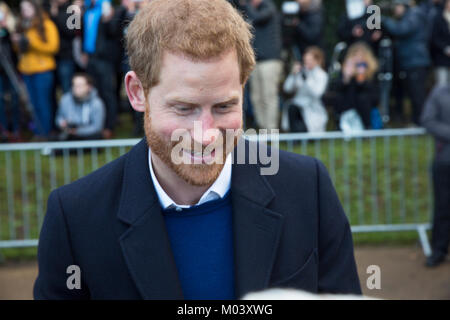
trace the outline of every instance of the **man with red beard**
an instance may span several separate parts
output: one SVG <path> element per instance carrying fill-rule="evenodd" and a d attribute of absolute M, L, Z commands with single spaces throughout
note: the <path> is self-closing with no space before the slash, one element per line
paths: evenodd
<path fill-rule="evenodd" d="M 145 113 L 145 138 L 125 155 L 82 179 L 53 191 L 49 198 L 47 212 L 39 243 L 39 274 L 34 287 L 35 299 L 236 299 L 250 292 L 272 287 L 287 287 L 316 292 L 361 294 L 355 263 L 350 228 L 331 181 L 323 164 L 315 159 L 272 149 L 270 155 L 279 155 L 279 171 L 272 175 L 262 175 L 263 163 L 250 161 L 255 145 L 241 138 L 243 89 L 255 64 L 250 26 L 226 0 L 154 0 L 141 9 L 129 26 L 126 39 L 131 71 L 124 77 L 128 96 L 133 109 Z"/>

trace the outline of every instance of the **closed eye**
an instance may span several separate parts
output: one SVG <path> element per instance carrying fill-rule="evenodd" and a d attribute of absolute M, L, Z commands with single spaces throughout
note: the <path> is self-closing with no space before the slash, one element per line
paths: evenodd
<path fill-rule="evenodd" d="M 236 104 L 237 103 L 229 103 L 231 104 L 227 104 L 215 106 L 215 110 L 217 110 L 219 112 L 226 112 L 232 109 Z"/>
<path fill-rule="evenodd" d="M 191 112 L 194 108 L 195 107 L 180 105 L 176 105 L 174 106 L 173 106 L 177 112 L 182 113 L 187 113 Z"/>

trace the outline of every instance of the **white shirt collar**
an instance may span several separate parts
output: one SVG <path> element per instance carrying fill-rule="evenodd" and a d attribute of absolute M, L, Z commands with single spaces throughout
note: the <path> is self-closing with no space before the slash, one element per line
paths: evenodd
<path fill-rule="evenodd" d="M 223 168 L 219 176 L 206 192 L 202 196 L 196 205 L 199 205 L 209 201 L 218 199 L 224 197 L 226 193 L 230 190 L 231 184 L 231 175 L 232 169 L 231 152 L 227 157 Z M 179 205 L 174 202 L 168 195 L 161 186 L 157 179 L 152 166 L 151 155 L 151 151 L 149 147 L 148 155 L 148 159 L 150 172 L 153 183 L 161 206 L 164 209 L 175 207 L 176 209 L 181 211 L 182 208 L 189 208 L 189 205 Z"/>

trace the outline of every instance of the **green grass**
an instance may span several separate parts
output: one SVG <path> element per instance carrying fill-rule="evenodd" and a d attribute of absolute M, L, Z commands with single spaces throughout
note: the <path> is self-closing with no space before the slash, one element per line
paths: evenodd
<path fill-rule="evenodd" d="M 284 143 L 280 144 L 280 148 L 315 157 L 321 160 L 327 167 L 346 213 L 352 225 L 425 222 L 429 220 L 431 205 L 431 192 L 429 176 L 429 169 L 433 148 L 432 138 L 423 136 L 421 137 L 384 138 L 342 141 L 343 140 L 300 143 L 289 146 Z M 130 148 L 112 148 L 111 152 L 83 153 L 79 162 L 76 154 L 69 155 L 66 159 L 62 156 L 40 156 L 38 151 L 22 152 L 0 153 L 0 240 L 28 238 L 36 240 L 45 212 L 45 206 L 50 190 L 83 176 L 126 152 Z M 396 233 L 376 233 L 354 234 L 355 244 L 403 244 L 417 242 L 417 234 L 413 232 L 398 232 Z M 36 248 L 1 249 L 0 253 L 7 259 L 22 259 L 35 258 Z M 127 138 L 132 130 L 129 115 L 121 115 L 122 125 L 117 133 L 116 138 Z M 40 160 L 41 175 L 36 168 L 35 160 Z M 8 181 L 12 183 L 10 199 L 8 199 Z M 13 216 L 8 209 L 9 206 L 15 209 Z M 14 198 L 14 204 L 7 201 Z M 38 204 L 42 202 L 42 211 Z M 51 174 L 53 168 L 56 175 Z"/>

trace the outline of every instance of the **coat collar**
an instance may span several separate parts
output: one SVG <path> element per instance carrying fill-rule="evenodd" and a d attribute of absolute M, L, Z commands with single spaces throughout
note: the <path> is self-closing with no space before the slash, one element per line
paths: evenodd
<path fill-rule="evenodd" d="M 147 161 L 148 150 L 145 138 L 129 152 L 124 164 L 123 182 L 118 215 L 118 219 L 130 226 L 120 238 L 120 243 L 125 260 L 131 275 L 143 299 L 182 299 L 183 295 L 174 258 L 170 248 L 170 243 L 158 199 L 151 179 Z M 233 227 L 235 247 L 235 281 L 236 297 L 240 298 L 246 293 L 263 289 L 268 286 L 281 232 L 283 216 L 267 208 L 275 195 L 266 178 L 259 173 L 259 164 L 236 164 L 237 159 L 234 154 L 232 174 L 231 191 L 233 214 Z M 248 146 L 248 141 L 240 140 Z"/>

